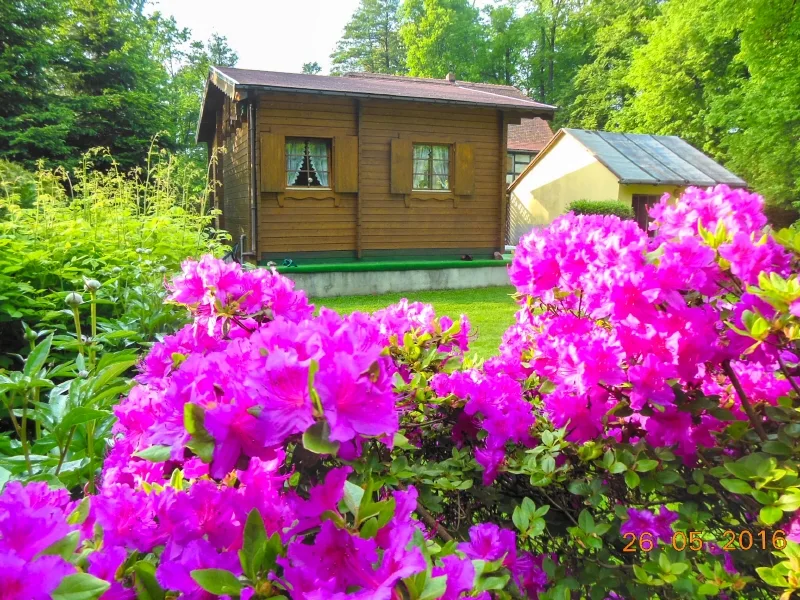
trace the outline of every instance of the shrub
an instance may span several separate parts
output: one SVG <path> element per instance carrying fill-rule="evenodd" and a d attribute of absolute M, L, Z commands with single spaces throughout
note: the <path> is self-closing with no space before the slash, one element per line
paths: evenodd
<path fill-rule="evenodd" d="M 43 319 L 48 328 L 65 329 L 59 314 L 65 294 L 83 287 L 83 277 L 99 280 L 104 283 L 98 305 L 101 328 L 114 328 L 136 332 L 142 342 L 158 332 L 172 330 L 184 318 L 161 305 L 164 274 L 175 272 L 184 258 L 210 252 L 220 253 L 224 237 L 210 228 L 214 216 L 206 205 L 206 191 L 191 193 L 184 184 L 197 179 L 184 164 L 164 152 L 154 153 L 147 171 L 124 174 L 114 170 L 104 171 L 93 169 L 92 159 L 99 151 L 85 155 L 81 169 L 71 174 L 58 170 L 40 170 L 35 177 L 35 199 L 28 205 L 21 203 L 19 194 L 0 195 L 0 268 L 0 337 L 7 352 L 18 349 L 22 343 L 19 319 L 34 324 Z"/>
<path fill-rule="evenodd" d="M 632 208 L 629 204 L 618 200 L 604 200 L 600 201 L 581 199 L 572 202 L 567 209 L 577 215 L 613 215 L 623 219 L 634 219 L 634 214 Z"/>
<path fill-rule="evenodd" d="M 567 215 L 521 239 L 510 272 L 521 302 L 516 324 L 506 333 L 500 355 L 481 365 L 466 360 L 469 324 L 434 315 L 430 307 L 405 301 L 371 315 L 340 316 L 324 308 L 316 318 L 305 297 L 281 276 L 266 270 L 245 271 L 209 257 L 187 263 L 170 288 L 169 300 L 189 308 L 194 322 L 152 347 L 135 387 L 115 411 L 120 418 L 96 493 L 77 504 L 41 483 L 10 484 L 0 499 L 0 552 L 18 568 L 0 576 L 49 573 L 34 580 L 39 596 L 81 591 L 87 599 L 109 590 L 116 596 L 144 588 L 148 597 L 221 595 L 244 598 L 628 598 L 787 598 L 798 586 L 800 542 L 798 471 L 798 340 L 800 328 L 800 236 L 766 230 L 760 197 L 722 186 L 708 191 L 689 189 L 675 206 L 663 201 L 650 210 L 656 226 L 652 239 L 631 222 L 608 216 Z"/>

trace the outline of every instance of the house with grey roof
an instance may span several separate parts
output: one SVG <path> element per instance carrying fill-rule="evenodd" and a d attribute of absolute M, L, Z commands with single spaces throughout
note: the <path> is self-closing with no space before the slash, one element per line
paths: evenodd
<path fill-rule="evenodd" d="M 509 243 L 516 243 L 519 237 L 533 227 L 545 225 L 568 210 L 569 205 L 575 200 L 620 200 L 632 206 L 638 223 L 645 229 L 648 223 L 648 209 L 665 194 L 678 195 L 689 186 L 707 187 L 723 184 L 733 187 L 747 187 L 746 182 L 682 139 L 676 136 L 623 133 L 564 128 L 558 131 L 544 148 L 509 186 Z"/>

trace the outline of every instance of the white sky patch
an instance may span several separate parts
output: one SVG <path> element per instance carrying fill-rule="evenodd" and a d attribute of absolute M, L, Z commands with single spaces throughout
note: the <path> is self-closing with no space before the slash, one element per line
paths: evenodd
<path fill-rule="evenodd" d="M 360 0 L 152 0 L 149 8 L 150 12 L 159 11 L 166 16 L 174 16 L 179 26 L 191 29 L 194 38 L 206 41 L 213 32 L 227 37 L 229 45 L 240 55 L 237 67 L 241 68 L 298 73 L 306 62 L 318 62 L 322 68 L 322 75 L 330 72 L 330 57 L 347 23 L 358 6 Z M 476 0 L 476 6 L 490 5 L 491 0 Z"/>

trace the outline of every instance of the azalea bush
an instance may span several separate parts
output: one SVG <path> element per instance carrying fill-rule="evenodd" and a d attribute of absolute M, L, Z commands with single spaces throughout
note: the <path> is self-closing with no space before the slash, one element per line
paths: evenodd
<path fill-rule="evenodd" d="M 371 315 L 315 311 L 289 280 L 269 270 L 249 270 L 208 257 L 188 262 L 170 284 L 168 301 L 188 309 L 193 322 L 157 344 L 143 360 L 134 387 L 114 411 L 117 419 L 95 493 L 75 499 L 43 482 L 9 483 L 0 499 L 0 557 L 10 568 L 0 571 L 0 587 L 13 598 L 255 598 L 428 600 L 438 598 L 645 599 L 686 598 L 788 598 L 800 585 L 800 485 L 798 481 L 798 338 L 800 334 L 799 236 L 767 229 L 761 197 L 723 187 L 689 190 L 679 199 L 664 199 L 651 209 L 652 235 L 614 216 L 567 215 L 521 239 L 509 272 L 521 308 L 496 357 L 482 364 L 469 357 L 469 322 L 435 315 L 429 306 L 403 301 Z"/>

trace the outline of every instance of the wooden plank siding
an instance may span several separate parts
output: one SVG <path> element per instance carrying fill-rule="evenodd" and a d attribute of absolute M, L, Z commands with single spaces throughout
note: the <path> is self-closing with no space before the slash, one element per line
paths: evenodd
<path fill-rule="evenodd" d="M 250 156 L 248 130 L 246 116 L 237 120 L 235 108 L 230 101 L 226 101 L 222 111 L 221 127 L 223 152 L 219 159 L 222 165 L 222 188 L 224 192 L 224 227 L 232 237 L 232 243 L 237 243 L 241 234 L 247 236 L 246 249 L 250 246 L 251 227 L 250 196 Z"/>
<path fill-rule="evenodd" d="M 293 253 L 313 250 L 321 252 L 340 251 L 355 252 L 357 223 L 356 204 L 357 192 L 336 192 L 332 190 L 294 190 L 288 187 L 279 199 L 279 193 L 262 191 L 260 195 L 259 216 L 259 252 L 279 259 L 281 254 L 291 257 Z M 260 96 L 257 111 L 257 134 L 262 134 L 333 139 L 338 136 L 357 136 L 357 108 L 355 99 L 317 96 L 306 94 L 270 94 Z M 335 180 L 337 167 L 332 163 L 332 176 Z M 359 160 L 356 152 L 351 160 Z M 335 156 L 331 156 L 331 162 L 336 163 Z"/>
<path fill-rule="evenodd" d="M 437 254 L 461 254 L 466 249 L 490 256 L 493 251 L 500 249 L 498 232 L 502 230 L 502 203 L 505 175 L 498 167 L 498 161 L 504 161 L 503 133 L 498 126 L 504 119 L 502 111 L 489 108 L 426 104 L 410 102 L 302 94 L 264 93 L 258 99 L 256 132 L 259 139 L 265 134 L 333 139 L 347 137 L 347 152 L 332 150 L 332 189 L 298 190 L 286 187 L 283 193 L 260 191 L 258 234 L 259 257 L 288 258 L 311 251 L 340 256 L 374 256 L 394 251 L 398 254 L 425 254 L 424 249 L 437 250 Z M 391 193 L 392 140 L 403 140 L 398 147 L 411 142 L 450 144 L 454 172 L 457 167 L 462 171 L 462 183 L 449 192 L 429 192 Z M 357 165 L 357 170 L 349 170 L 347 186 L 341 189 L 336 182 L 338 165 L 349 156 Z M 225 182 L 226 218 L 230 218 L 229 187 Z M 473 165 L 470 174 L 463 173 L 464 163 Z M 458 166 L 454 160 L 459 143 L 461 147 Z"/>

